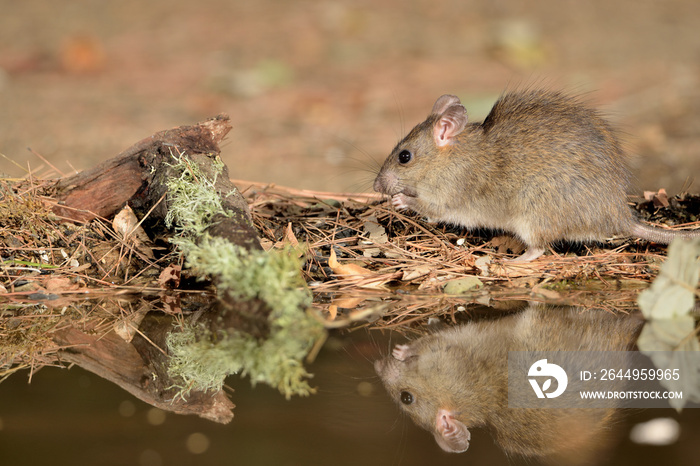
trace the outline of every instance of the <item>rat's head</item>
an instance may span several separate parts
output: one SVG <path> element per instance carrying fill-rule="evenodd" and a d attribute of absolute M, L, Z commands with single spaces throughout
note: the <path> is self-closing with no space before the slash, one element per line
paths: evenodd
<path fill-rule="evenodd" d="M 450 370 L 441 366 L 439 361 L 446 359 L 440 357 L 439 352 L 424 343 L 440 343 L 433 339 L 429 342 L 424 339 L 409 345 L 397 345 L 392 354 L 375 362 L 374 366 L 391 398 L 395 400 L 402 410 L 409 415 L 416 424 L 433 433 L 438 444 L 444 451 L 459 453 L 467 450 L 469 446 L 470 434 L 465 425 L 457 419 L 458 414 L 452 395 L 452 383 L 440 379 L 442 375 Z"/>
<path fill-rule="evenodd" d="M 419 187 L 431 182 L 435 176 L 435 182 L 439 182 L 440 175 L 435 169 L 441 165 L 439 157 L 448 157 L 452 146 L 456 144 L 456 138 L 465 128 L 468 120 L 465 107 L 461 103 L 458 97 L 451 95 L 443 95 L 435 103 L 431 113 L 427 119 L 412 129 L 409 133 L 394 149 L 381 168 L 374 182 L 374 190 L 391 196 L 401 193 L 410 197 L 419 197 Z"/>

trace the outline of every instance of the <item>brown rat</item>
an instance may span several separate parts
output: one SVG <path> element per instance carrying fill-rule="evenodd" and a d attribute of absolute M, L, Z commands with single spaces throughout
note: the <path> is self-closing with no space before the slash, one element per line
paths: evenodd
<path fill-rule="evenodd" d="M 374 182 L 374 189 L 392 197 L 392 203 L 398 209 L 408 208 L 435 221 L 441 221 L 468 227 L 486 227 L 515 233 L 527 246 L 527 251 L 516 260 L 529 261 L 542 255 L 548 245 L 557 240 L 582 241 L 599 241 L 614 235 L 631 236 L 666 244 L 678 237 L 699 237 L 700 231 L 669 231 L 639 223 L 626 203 L 626 193 L 630 177 L 626 156 L 613 128 L 595 111 L 579 100 L 558 92 L 543 90 L 528 90 L 507 93 L 500 97 L 483 123 L 468 123 L 466 109 L 455 95 L 443 95 L 437 100 L 428 118 L 412 129 L 387 158 Z"/>
<path fill-rule="evenodd" d="M 404 345 L 397 345 L 392 354 L 375 362 L 375 368 L 390 395 L 418 425 L 433 433 L 439 446 L 449 452 L 464 452 L 469 446 L 471 436 L 469 429 L 481 427 L 489 429 L 497 443 L 508 453 L 553 459 L 565 457 L 583 460 L 586 454 L 595 455 L 604 444 L 607 429 L 616 414 L 614 409 L 589 409 L 583 408 L 553 409 L 509 408 L 508 351 L 624 351 L 632 347 L 642 321 L 634 317 L 613 315 L 608 312 L 532 304 L 524 312 L 492 321 L 474 322 L 434 333 Z M 520 390 L 531 390 L 526 380 L 521 380 Z M 575 390 L 574 381 L 570 379 L 569 386 Z"/>

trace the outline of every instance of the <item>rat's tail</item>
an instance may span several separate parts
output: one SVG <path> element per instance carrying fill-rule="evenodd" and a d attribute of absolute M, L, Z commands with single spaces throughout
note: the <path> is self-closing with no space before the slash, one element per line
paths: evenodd
<path fill-rule="evenodd" d="M 700 229 L 696 230 L 668 230 L 636 222 L 632 226 L 630 233 L 631 236 L 637 237 L 657 243 L 668 244 L 675 238 L 684 238 L 689 239 L 696 238 L 700 238 Z"/>

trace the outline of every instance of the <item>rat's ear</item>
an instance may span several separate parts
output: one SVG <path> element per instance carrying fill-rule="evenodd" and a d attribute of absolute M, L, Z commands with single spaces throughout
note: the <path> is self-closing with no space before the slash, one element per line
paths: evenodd
<path fill-rule="evenodd" d="M 438 147 L 443 147 L 452 144 L 454 138 L 463 131 L 467 124 L 468 119 L 465 107 L 459 101 L 455 96 L 442 96 L 436 103 L 434 109 L 438 107 L 443 98 L 454 98 L 457 103 L 452 103 L 440 113 L 439 119 L 435 122 L 433 130 L 434 138 L 435 142 Z"/>
<path fill-rule="evenodd" d="M 436 101 L 431 112 L 433 114 L 441 115 L 448 108 L 454 105 L 461 105 L 461 102 L 457 96 L 453 95 L 446 94 L 439 97 Z"/>
<path fill-rule="evenodd" d="M 440 409 L 437 415 L 434 436 L 438 445 L 446 452 L 455 453 L 460 453 L 466 451 L 469 447 L 471 435 L 466 426 L 461 421 L 457 420 L 453 413 L 445 409 Z"/>

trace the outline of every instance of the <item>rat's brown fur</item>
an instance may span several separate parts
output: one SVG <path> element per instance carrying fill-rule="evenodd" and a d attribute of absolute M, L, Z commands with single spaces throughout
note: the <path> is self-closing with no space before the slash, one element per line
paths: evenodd
<path fill-rule="evenodd" d="M 432 115 L 411 130 L 386 159 L 374 183 L 375 190 L 390 195 L 398 208 L 408 208 L 435 221 L 442 221 L 468 227 L 484 227 L 514 232 L 529 248 L 520 260 L 531 260 L 542 254 L 547 246 L 558 240 L 581 241 L 599 241 L 614 235 L 635 236 L 657 242 L 668 243 L 677 236 L 700 237 L 700 232 L 673 232 L 643 225 L 636 220 L 626 202 L 626 192 L 630 178 L 627 159 L 613 128 L 595 111 L 579 100 L 558 92 L 542 90 L 530 90 L 507 93 L 500 98 L 482 123 L 467 123 L 466 111 L 457 97 L 446 95 L 437 100 Z M 448 124 L 448 137 L 441 147 L 436 135 L 439 125 Z M 399 153 L 408 150 L 413 158 L 407 163 L 399 163 Z M 449 127 L 452 123 L 456 126 L 450 134 Z"/>

